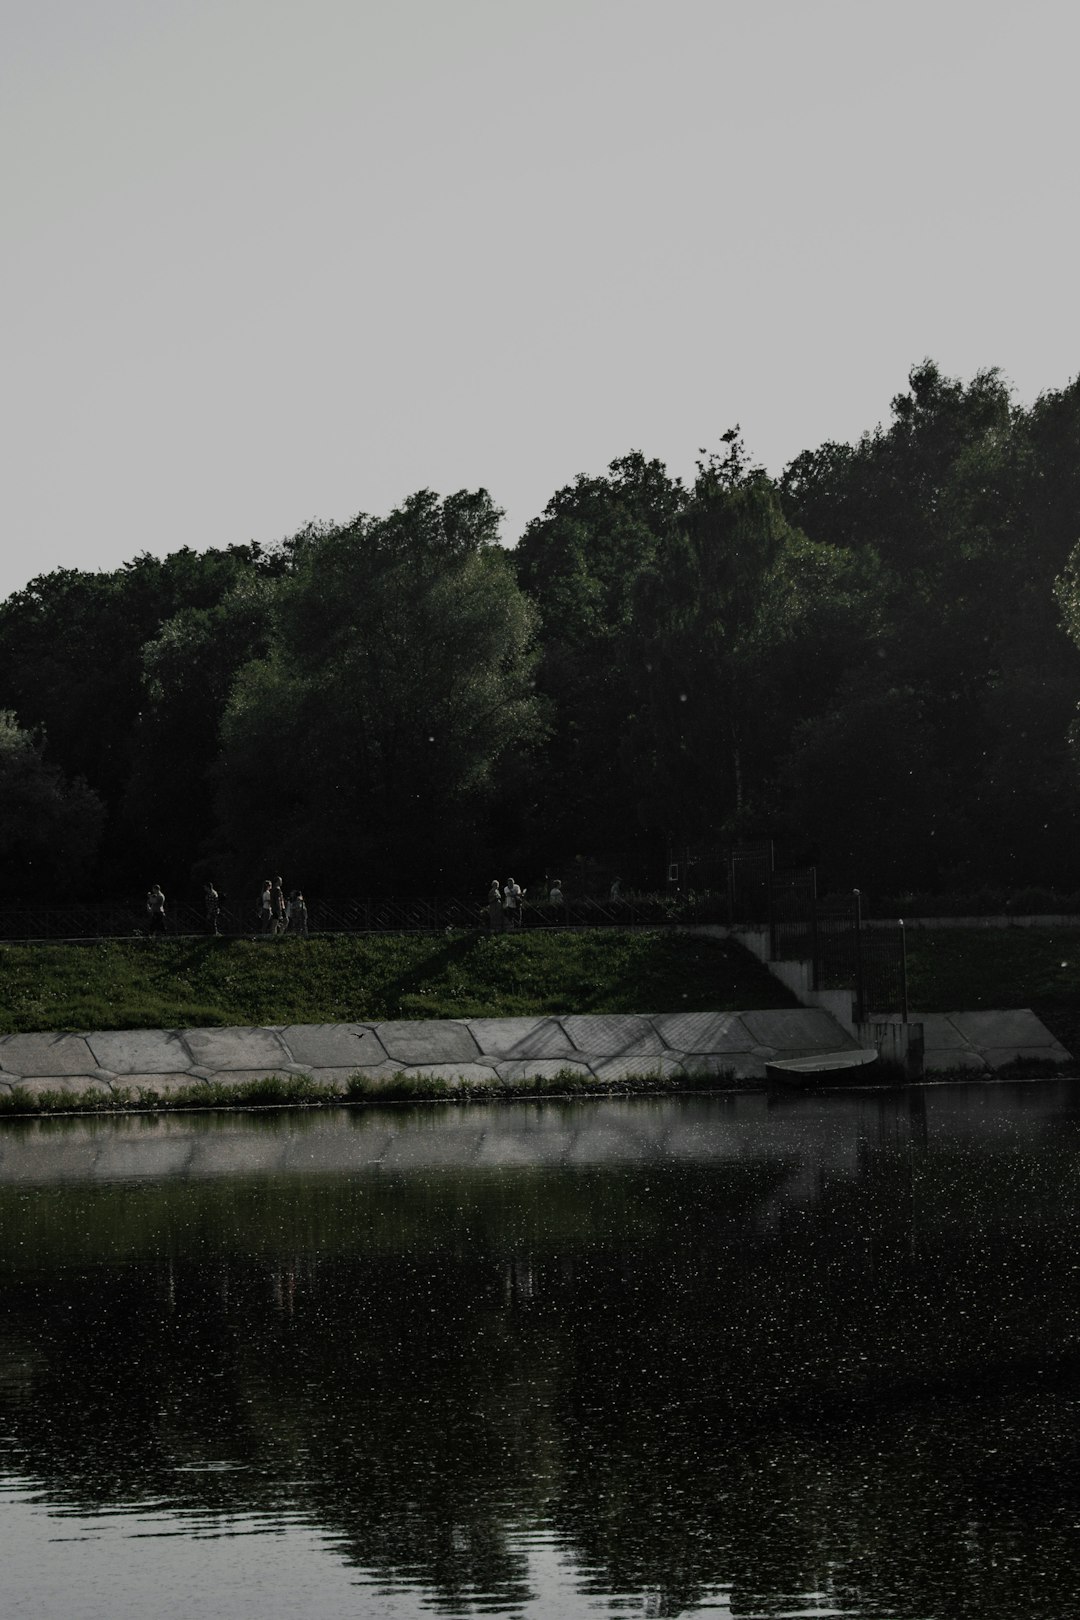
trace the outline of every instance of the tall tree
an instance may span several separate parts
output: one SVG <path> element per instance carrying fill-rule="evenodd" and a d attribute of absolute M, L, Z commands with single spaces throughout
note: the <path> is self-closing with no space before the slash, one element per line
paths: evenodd
<path fill-rule="evenodd" d="M 626 722 L 634 704 L 641 650 L 634 609 L 638 582 L 664 549 L 686 492 L 661 464 L 635 451 L 610 463 L 606 477 L 579 477 L 552 497 L 542 515 L 529 524 L 514 553 L 519 582 L 539 608 L 543 626 L 538 688 L 552 709 L 552 729 L 541 770 L 522 789 L 523 813 L 517 836 L 533 864 L 542 867 L 576 855 L 598 857 L 620 867 L 626 876 L 654 877 L 658 858 L 649 830 L 634 815 L 635 791 L 624 750 Z"/>
<path fill-rule="evenodd" d="M 635 724 L 629 730 L 638 762 L 637 779 L 648 795 L 647 814 L 679 841 L 776 831 L 786 809 L 777 794 L 777 773 L 797 721 L 826 702 L 846 670 L 860 659 L 880 629 L 874 591 L 876 577 L 867 560 L 810 541 L 786 522 L 773 486 L 759 469 L 745 468 L 733 435 L 729 457 L 700 464 L 697 483 L 672 540 L 639 586 L 636 621 L 643 658 Z"/>
<path fill-rule="evenodd" d="M 359 518 L 347 526 L 308 536 L 294 551 L 294 569 L 275 587 L 271 650 L 241 670 L 224 716 L 218 794 L 222 841 L 253 870 L 271 861 L 308 885 L 355 893 L 454 887 L 464 881 L 486 838 L 486 814 L 506 755 L 530 747 L 540 732 L 539 708 L 532 684 L 535 615 L 515 583 L 510 563 L 496 539 L 500 514 L 484 491 L 461 492 L 444 500 L 422 490 L 384 519 Z"/>
<path fill-rule="evenodd" d="M 41 735 L 22 729 L 12 711 L 0 711 L 0 866 L 4 872 L 5 898 L 80 898 L 92 890 L 96 875 L 94 868 L 104 820 L 102 802 L 82 780 L 67 780 L 59 768 L 46 762 Z"/>
<path fill-rule="evenodd" d="M 786 510 L 814 537 L 882 557 L 882 611 L 894 630 L 884 661 L 867 668 L 849 718 L 834 714 L 832 735 L 856 736 L 872 690 L 883 712 L 896 713 L 897 693 L 908 693 L 923 732 L 919 768 L 948 785 L 932 815 L 928 800 L 912 801 L 903 843 L 922 842 L 924 879 L 937 883 L 1072 883 L 1079 874 L 1075 817 L 1062 790 L 1063 732 L 1078 681 L 1075 657 L 1058 625 L 1053 583 L 1080 528 L 1080 393 L 1076 386 L 1039 400 L 1029 413 L 1015 406 L 998 371 L 982 371 L 966 386 L 927 362 L 912 371 L 908 390 L 893 401 L 892 421 L 850 446 L 828 445 L 795 459 L 780 481 Z M 807 781 L 809 733 L 803 737 L 796 777 Z M 950 837 L 942 809 L 957 832 Z"/>
<path fill-rule="evenodd" d="M 44 730 L 46 757 L 70 777 L 84 777 L 106 806 L 107 816 L 103 849 L 104 881 L 131 882 L 131 864 L 146 857 L 138 823 L 125 822 L 124 806 L 132 771 L 139 757 L 143 717 L 151 702 L 144 680 L 144 649 L 174 614 L 185 609 L 209 611 L 249 572 L 280 572 L 284 561 L 254 545 L 197 553 L 187 547 L 162 560 L 145 554 L 115 571 L 96 573 L 62 570 L 36 579 L 0 605 L 0 703 L 16 711 L 24 724 Z M 155 829 L 146 829 L 155 862 L 188 870 L 190 850 L 163 848 Z"/>
<path fill-rule="evenodd" d="M 213 865 L 214 799 L 221 724 L 235 679 L 246 662 L 269 651 L 273 617 L 273 580 L 250 571 L 214 606 L 184 608 L 172 615 L 142 649 L 143 704 L 135 725 L 132 765 L 119 810 L 131 854 L 157 865 L 164 860 L 186 875 Z"/>

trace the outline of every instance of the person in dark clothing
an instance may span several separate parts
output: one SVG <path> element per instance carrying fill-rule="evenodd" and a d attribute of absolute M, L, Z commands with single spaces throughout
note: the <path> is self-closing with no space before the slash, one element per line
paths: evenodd
<path fill-rule="evenodd" d="M 204 893 L 205 913 L 208 930 L 215 935 L 219 933 L 220 903 L 220 897 L 212 881 L 208 881 L 204 887 Z"/>
<path fill-rule="evenodd" d="M 274 882 L 271 899 L 272 907 L 272 933 L 281 933 L 285 931 L 287 919 L 287 904 L 283 889 L 283 880 L 279 875 Z"/>
<path fill-rule="evenodd" d="M 147 893 L 146 907 L 148 918 L 148 931 L 152 934 L 164 934 L 166 930 L 165 897 L 160 884 L 155 884 Z"/>

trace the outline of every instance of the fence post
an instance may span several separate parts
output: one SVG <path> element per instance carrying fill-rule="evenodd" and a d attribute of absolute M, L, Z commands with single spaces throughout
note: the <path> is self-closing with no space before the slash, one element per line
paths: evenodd
<path fill-rule="evenodd" d="M 855 1023 L 860 1025 L 866 1021 L 865 994 L 861 929 L 862 920 L 861 913 L 861 896 L 859 888 L 854 888 L 853 893 L 855 905 L 855 958 L 856 996 Z"/>
<path fill-rule="evenodd" d="M 810 910 L 811 936 L 812 987 L 815 993 L 820 990 L 820 950 L 818 930 L 818 919 L 816 885 L 816 868 L 811 868 Z"/>

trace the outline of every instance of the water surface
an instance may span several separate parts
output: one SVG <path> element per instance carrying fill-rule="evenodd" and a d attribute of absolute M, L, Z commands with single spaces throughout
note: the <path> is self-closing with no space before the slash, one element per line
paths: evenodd
<path fill-rule="evenodd" d="M 0 1131 L 0 1590 L 4 1615 L 219 1617 L 615 1614 L 753 1616 L 840 1615 L 918 1620 L 1075 1616 L 1080 1536 L 1080 1088 L 1069 1082 L 769 1102 L 762 1096 L 29 1122 Z"/>

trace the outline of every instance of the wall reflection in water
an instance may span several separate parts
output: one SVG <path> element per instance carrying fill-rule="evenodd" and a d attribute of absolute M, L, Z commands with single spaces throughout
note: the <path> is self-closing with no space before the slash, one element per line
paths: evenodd
<path fill-rule="evenodd" d="M 282 1537 L 318 1535 L 322 1553 L 430 1610 L 559 1613 L 567 1598 L 670 1616 L 711 1604 L 738 1617 L 812 1609 L 867 1616 L 1073 1615 L 1080 1501 L 1080 1222 L 1080 1095 L 1066 1083 L 775 1102 L 760 1097 L 367 1111 L 353 1114 L 32 1123 L 0 1135 L 0 1420 L 3 1473 L 55 1514 L 167 1513 L 182 1533 L 253 1523 Z"/>

